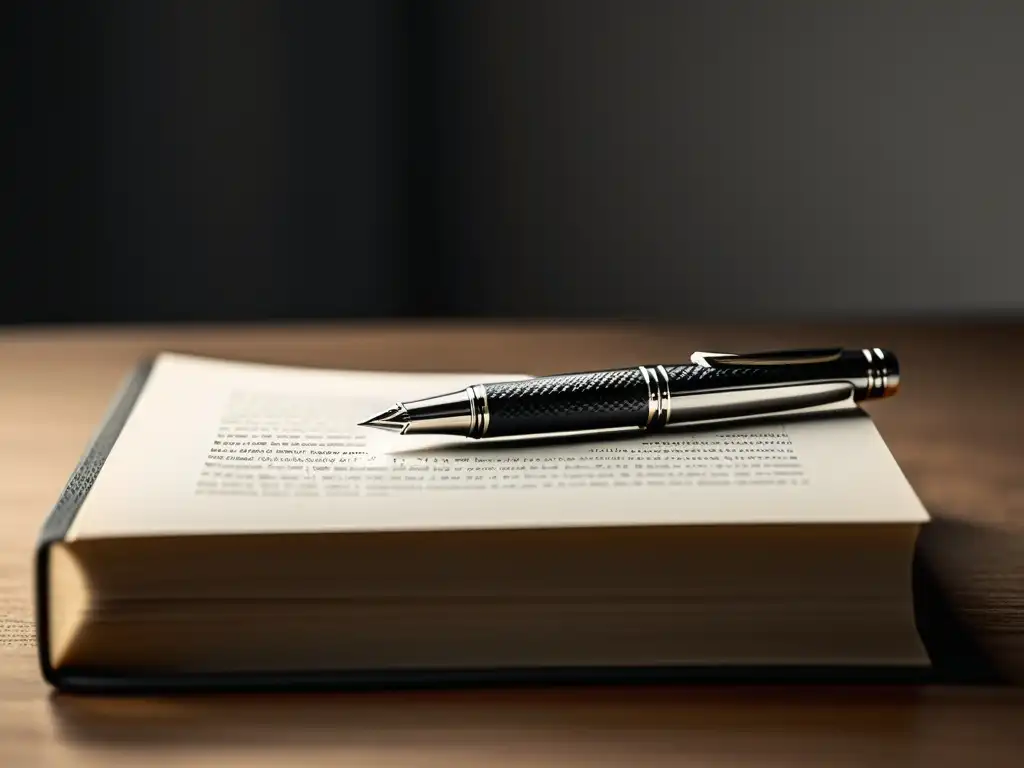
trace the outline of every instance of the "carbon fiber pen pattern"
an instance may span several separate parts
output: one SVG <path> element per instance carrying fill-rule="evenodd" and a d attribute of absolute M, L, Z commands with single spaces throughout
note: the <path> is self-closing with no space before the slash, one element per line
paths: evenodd
<path fill-rule="evenodd" d="M 646 425 L 648 415 L 648 387 L 638 368 L 542 377 L 518 382 L 491 384 L 486 386 L 489 415 L 488 437 Z"/>

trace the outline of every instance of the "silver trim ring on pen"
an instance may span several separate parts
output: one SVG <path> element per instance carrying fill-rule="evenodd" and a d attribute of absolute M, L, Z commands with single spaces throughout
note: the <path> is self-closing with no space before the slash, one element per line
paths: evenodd
<path fill-rule="evenodd" d="M 670 422 L 671 418 L 672 404 L 670 380 L 667 371 L 663 365 L 658 365 L 656 370 L 659 375 L 663 390 L 663 403 L 664 417 L 661 422 L 660 426 L 665 426 Z"/>
<path fill-rule="evenodd" d="M 668 373 L 663 366 L 650 367 L 642 365 L 638 367 L 648 388 L 648 416 L 646 424 L 646 429 L 657 429 L 665 426 L 668 422 L 671 410 L 671 404 Z"/>
<path fill-rule="evenodd" d="M 885 354 L 881 349 L 876 347 L 873 350 L 876 357 L 881 365 L 880 384 L 881 387 L 880 396 L 884 396 L 888 389 L 888 364 L 885 358 Z"/>
<path fill-rule="evenodd" d="M 482 385 L 478 384 L 471 387 L 471 395 L 470 400 L 476 404 L 476 416 L 473 427 L 474 433 L 479 429 L 479 437 L 485 437 L 488 431 L 490 418 L 486 388 Z"/>
<path fill-rule="evenodd" d="M 467 387 L 465 393 L 469 406 L 470 412 L 469 416 L 468 437 L 475 438 L 479 437 L 480 419 L 480 413 L 476 402 L 475 387 Z"/>
<path fill-rule="evenodd" d="M 862 349 L 868 365 L 865 375 L 864 398 L 869 399 L 875 397 L 884 397 L 890 393 L 890 386 L 894 390 L 898 386 L 899 380 L 898 373 L 890 373 L 890 364 L 883 350 L 877 347 L 872 349 L 866 348 Z"/>

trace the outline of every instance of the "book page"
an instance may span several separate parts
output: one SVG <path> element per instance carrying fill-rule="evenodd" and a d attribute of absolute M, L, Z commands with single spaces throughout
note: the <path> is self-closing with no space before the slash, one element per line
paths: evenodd
<path fill-rule="evenodd" d="M 869 418 L 859 411 L 847 416 L 716 427 L 681 427 L 658 433 L 630 430 L 602 434 L 482 440 L 447 437 L 400 436 L 357 424 L 396 402 L 459 390 L 473 383 L 523 378 L 507 374 L 410 374 L 299 369 L 167 355 L 159 358 L 131 416 L 72 527 L 68 537 L 193 533 L 417 530 L 434 529 L 749 523 L 924 522 L 928 517 Z"/>

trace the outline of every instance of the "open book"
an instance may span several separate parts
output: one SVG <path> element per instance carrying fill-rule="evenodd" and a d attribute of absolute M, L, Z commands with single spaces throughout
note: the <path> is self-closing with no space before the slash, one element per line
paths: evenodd
<path fill-rule="evenodd" d="M 39 653 L 44 676 L 62 688 L 275 680 L 415 679 L 572 671 L 768 666 L 925 668 L 929 663 L 914 624 L 911 564 L 916 535 L 929 518 L 869 418 L 859 411 L 833 418 L 699 429 L 484 441 L 393 435 L 356 424 L 395 401 L 518 376 L 328 371 L 162 355 L 140 367 L 126 385 L 43 530 L 38 555 Z"/>

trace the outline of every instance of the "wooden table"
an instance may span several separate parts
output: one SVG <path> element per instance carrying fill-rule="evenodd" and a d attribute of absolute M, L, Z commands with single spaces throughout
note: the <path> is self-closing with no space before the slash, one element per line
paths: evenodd
<path fill-rule="evenodd" d="M 237 358 L 355 368 L 554 371 L 685 358 L 693 349 L 744 350 L 811 345 L 888 346 L 901 354 L 904 386 L 898 398 L 871 407 L 882 434 L 931 513 L 954 527 L 931 550 L 955 607 L 1004 680 L 1024 681 L 1024 444 L 1020 384 L 1024 379 L 1024 325 L 779 328 L 420 325 L 363 325 L 125 330 L 11 330 L 0 332 L 0 520 L 0 766 L 219 765 L 757 765 L 1012 765 L 1024 763 L 1024 693 L 1011 686 L 859 687 L 678 687 L 311 695 L 146 699 L 57 697 L 43 684 L 36 665 L 29 565 L 36 534 L 121 378 L 142 355 L 166 349 Z"/>

